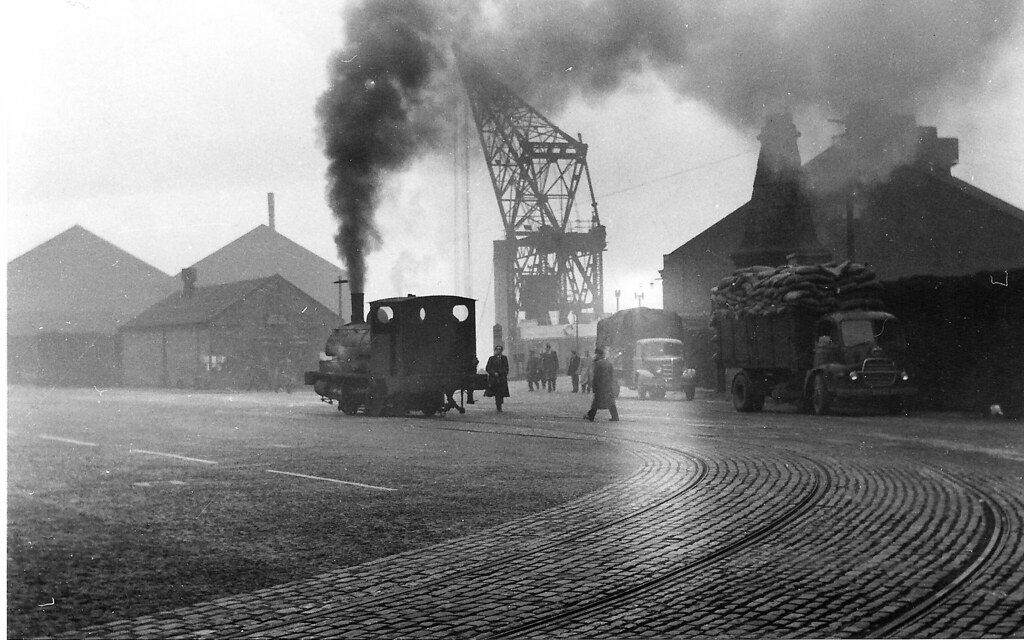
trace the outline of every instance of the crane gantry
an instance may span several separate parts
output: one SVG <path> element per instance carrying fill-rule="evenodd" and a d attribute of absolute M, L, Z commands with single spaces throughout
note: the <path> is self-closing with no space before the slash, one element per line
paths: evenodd
<path fill-rule="evenodd" d="M 569 313 L 599 317 L 603 312 L 603 277 L 602 254 L 606 246 L 606 234 L 599 217 L 587 163 L 587 145 L 566 133 L 499 81 L 484 66 L 459 55 L 459 68 L 485 157 L 504 226 L 505 239 L 495 242 L 495 275 L 496 321 L 516 337 L 519 320 L 535 320 L 540 325 L 568 323 Z M 592 200 L 589 213 L 574 206 L 577 189 L 585 179 Z"/>

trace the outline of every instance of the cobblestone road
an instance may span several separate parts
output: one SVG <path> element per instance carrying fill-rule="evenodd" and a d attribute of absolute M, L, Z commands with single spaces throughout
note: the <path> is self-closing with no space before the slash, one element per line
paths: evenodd
<path fill-rule="evenodd" d="M 543 406 L 508 417 L 471 413 L 437 427 L 530 436 L 559 433 L 614 442 L 637 460 L 634 473 L 585 498 L 460 539 L 268 589 L 78 631 L 67 637 L 142 638 L 190 637 L 335 638 L 355 637 L 731 637 L 1024 636 L 1024 525 L 1024 445 L 1019 424 L 1004 422 L 1009 439 L 987 443 L 951 437 L 943 418 L 837 417 L 823 425 L 806 416 L 767 412 L 751 419 L 711 402 L 693 404 L 684 419 L 661 404 L 624 401 L 626 417 L 622 423 L 591 425 L 543 416 Z M 930 428 L 937 422 L 946 427 L 940 439 Z"/>

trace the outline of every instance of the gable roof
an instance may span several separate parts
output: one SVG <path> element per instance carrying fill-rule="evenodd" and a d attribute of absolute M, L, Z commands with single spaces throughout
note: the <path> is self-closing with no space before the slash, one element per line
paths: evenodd
<path fill-rule="evenodd" d="M 18 257 L 8 263 L 8 335 L 28 335 L 45 332 L 113 334 L 119 326 L 175 288 L 174 278 L 78 225 L 70 228 Z"/>
<path fill-rule="evenodd" d="M 279 274 L 327 308 L 336 309 L 338 302 L 338 286 L 333 282 L 345 273 L 340 267 L 303 247 L 266 225 L 260 225 L 192 265 L 197 271 L 198 283 L 205 286 L 261 278 Z"/>
<path fill-rule="evenodd" d="M 176 292 L 153 305 L 125 324 L 123 328 L 145 328 L 150 327 L 200 324 L 212 321 L 237 303 L 275 281 L 286 281 L 279 274 L 270 277 L 195 288 L 192 294 L 186 294 L 182 291 Z"/>

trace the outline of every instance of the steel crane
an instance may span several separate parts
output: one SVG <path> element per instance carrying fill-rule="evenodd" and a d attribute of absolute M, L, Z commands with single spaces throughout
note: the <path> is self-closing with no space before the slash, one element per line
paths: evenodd
<path fill-rule="evenodd" d="M 482 65 L 459 54 L 459 68 L 475 122 L 504 225 L 505 239 L 495 243 L 495 277 L 496 321 L 517 338 L 519 320 L 535 320 L 540 325 L 568 323 L 570 313 L 598 318 L 603 312 L 603 277 L 602 254 L 606 246 L 606 230 L 601 224 L 587 164 L 587 144 L 567 134 L 497 79 Z M 577 189 L 585 179 L 592 200 L 589 213 L 574 206 Z"/>

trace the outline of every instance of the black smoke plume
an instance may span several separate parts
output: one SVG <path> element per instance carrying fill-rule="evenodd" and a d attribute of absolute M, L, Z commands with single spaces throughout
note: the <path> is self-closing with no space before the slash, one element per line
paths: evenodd
<path fill-rule="evenodd" d="M 327 200 L 340 225 L 335 240 L 347 269 L 354 291 L 364 292 L 367 253 L 379 246 L 380 238 L 374 222 L 374 213 L 381 196 L 381 189 L 388 174 L 402 168 L 437 138 L 439 117 L 426 92 L 437 67 L 443 68 L 444 60 L 435 42 L 437 23 L 435 15 L 426 4 L 376 0 L 353 6 L 344 17 L 349 42 L 345 49 L 334 53 L 329 65 L 330 86 L 319 100 L 316 108 L 325 153 L 329 159 Z"/>

